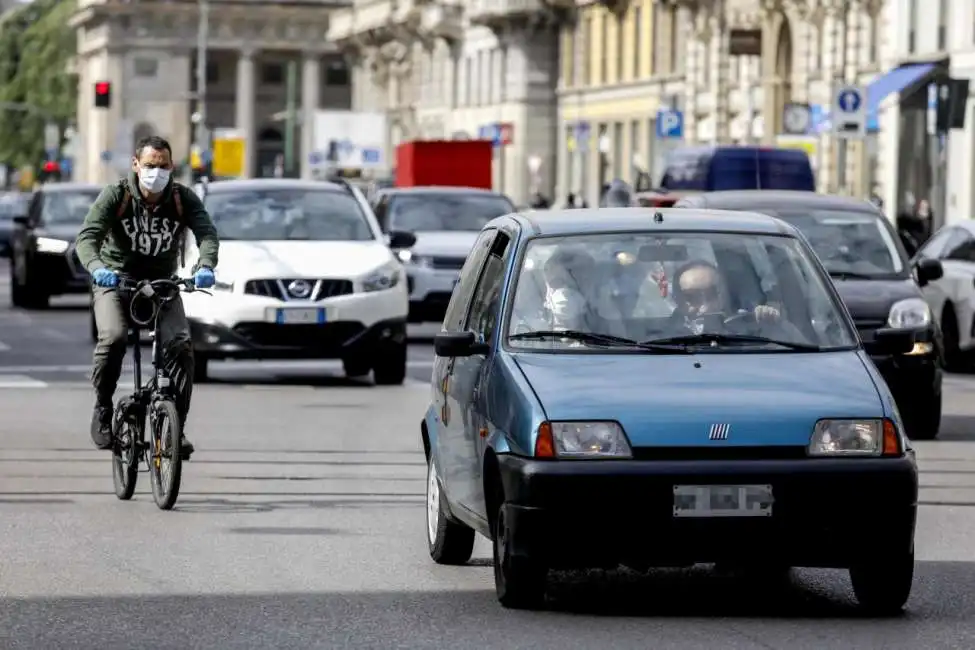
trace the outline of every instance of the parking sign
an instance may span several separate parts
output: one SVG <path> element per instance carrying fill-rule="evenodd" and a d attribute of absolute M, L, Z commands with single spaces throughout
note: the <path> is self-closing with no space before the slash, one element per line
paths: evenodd
<path fill-rule="evenodd" d="M 656 134 L 659 139 L 679 139 L 683 137 L 683 115 L 681 111 L 677 110 L 660 110 L 656 116 Z"/>

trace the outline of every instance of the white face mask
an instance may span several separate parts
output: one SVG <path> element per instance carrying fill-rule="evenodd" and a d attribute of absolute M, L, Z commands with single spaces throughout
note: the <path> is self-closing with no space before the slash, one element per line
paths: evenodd
<path fill-rule="evenodd" d="M 141 185 L 149 192 L 155 194 L 161 192 L 167 185 L 170 179 L 171 171 L 166 169 L 158 168 L 140 168 L 139 173 L 139 180 Z"/>

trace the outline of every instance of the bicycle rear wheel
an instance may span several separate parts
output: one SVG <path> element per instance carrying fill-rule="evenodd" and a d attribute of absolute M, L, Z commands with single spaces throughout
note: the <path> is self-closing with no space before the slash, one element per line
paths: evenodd
<path fill-rule="evenodd" d="M 179 416 L 174 402 L 170 400 L 162 400 L 154 403 L 149 413 L 149 427 L 151 432 L 149 462 L 149 468 L 153 497 L 157 507 L 163 510 L 171 510 L 178 497 L 181 479 L 181 466 L 182 460 L 180 449 L 181 434 Z"/>
<path fill-rule="evenodd" d="M 141 426 L 126 419 L 126 414 L 122 408 L 117 408 L 112 423 L 113 446 L 112 451 L 113 481 L 116 495 L 119 500 L 131 500 L 137 484 L 139 463 L 138 442 L 141 438 L 136 427 Z"/>

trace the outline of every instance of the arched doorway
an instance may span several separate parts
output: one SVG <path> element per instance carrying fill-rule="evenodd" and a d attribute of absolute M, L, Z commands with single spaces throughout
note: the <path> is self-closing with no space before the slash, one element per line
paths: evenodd
<path fill-rule="evenodd" d="M 284 155 L 284 139 L 281 130 L 275 126 L 264 126 L 257 133 L 257 163 L 255 176 L 264 177 L 273 177 L 275 167 L 278 157 Z"/>
<path fill-rule="evenodd" d="M 791 29 L 788 18 L 783 15 L 779 26 L 775 50 L 773 103 L 774 111 L 771 122 L 774 126 L 773 136 L 780 134 L 784 131 L 783 119 L 786 104 L 791 101 L 791 85 L 793 70 L 793 43 Z"/>

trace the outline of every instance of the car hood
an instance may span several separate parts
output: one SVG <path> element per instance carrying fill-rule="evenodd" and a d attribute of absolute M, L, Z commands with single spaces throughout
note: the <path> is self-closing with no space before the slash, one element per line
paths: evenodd
<path fill-rule="evenodd" d="M 476 242 L 479 232 L 475 231 L 430 231 L 414 233 L 417 239 L 410 251 L 417 256 L 429 255 L 455 257 L 466 257 Z"/>
<path fill-rule="evenodd" d="M 304 241 L 247 242 L 239 241 L 223 241 L 220 246 L 217 274 L 223 279 L 310 277 L 355 278 L 393 260 L 391 252 L 383 243 L 376 241 L 353 242 Z"/>
<path fill-rule="evenodd" d="M 833 283 L 854 319 L 878 319 L 886 321 L 892 305 L 898 301 L 909 298 L 921 298 L 921 292 L 912 279 L 900 280 L 846 280 L 834 278 Z"/>
<path fill-rule="evenodd" d="M 57 224 L 45 225 L 36 231 L 36 235 L 66 241 L 74 241 L 82 228 L 81 222 L 77 224 Z"/>
<path fill-rule="evenodd" d="M 678 355 L 588 354 L 516 354 L 516 361 L 537 395 L 549 420 L 618 420 L 634 447 L 671 446 L 704 446 L 807 445 L 816 420 L 823 418 L 882 417 L 884 411 L 880 396 L 857 351 L 842 351 L 826 353 L 794 353 Z M 726 441 L 708 441 L 712 424 L 730 424 Z"/>

